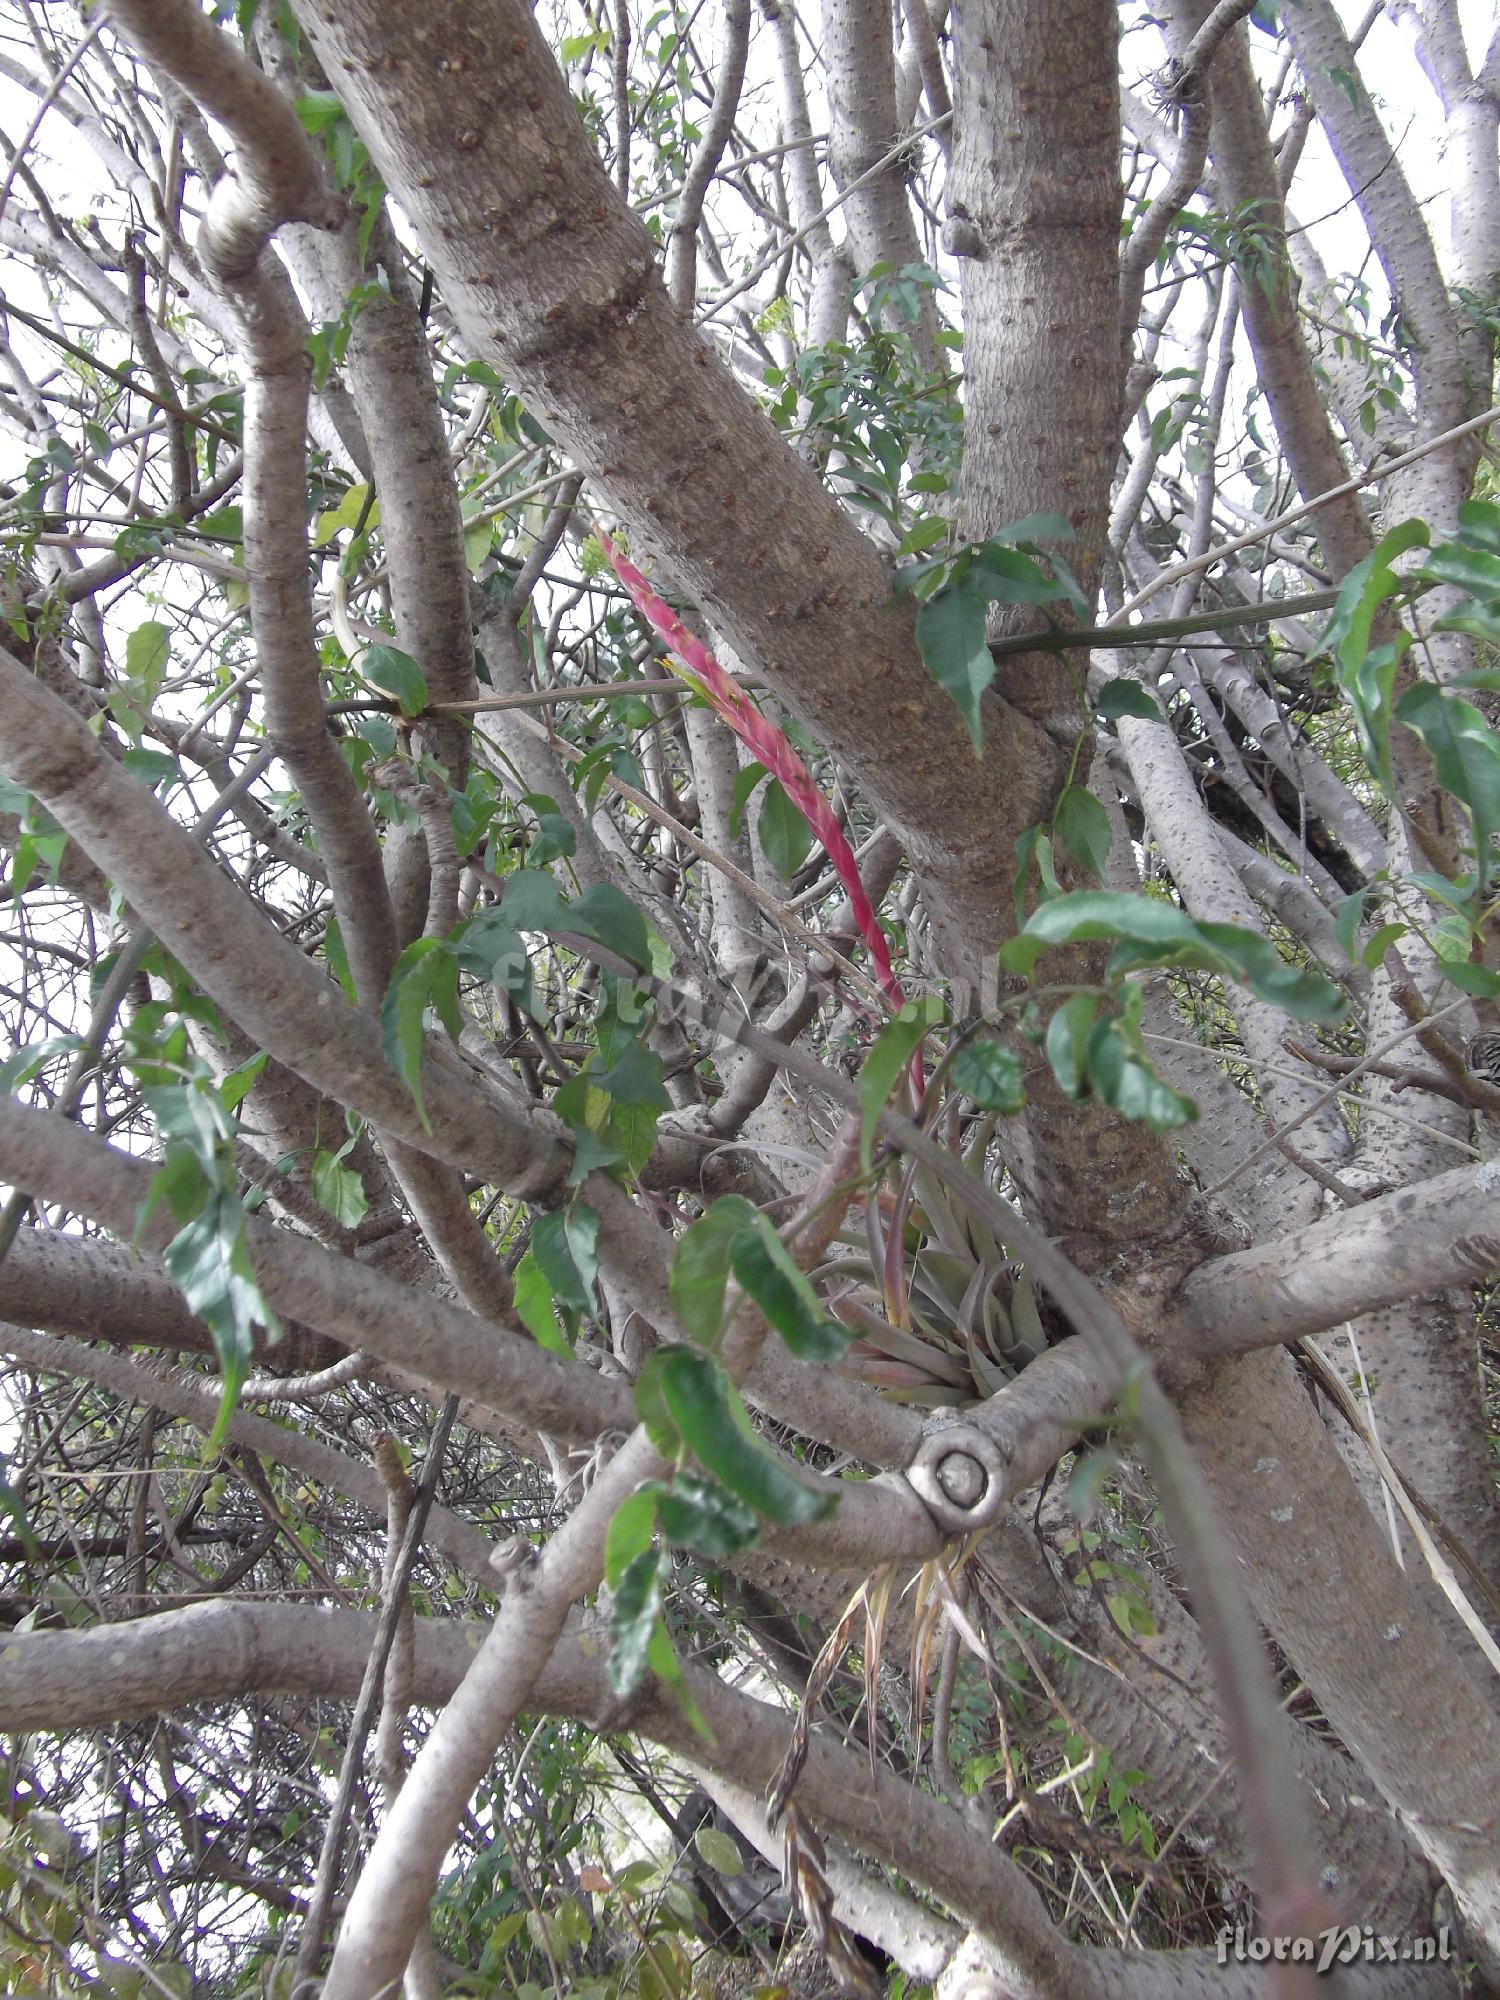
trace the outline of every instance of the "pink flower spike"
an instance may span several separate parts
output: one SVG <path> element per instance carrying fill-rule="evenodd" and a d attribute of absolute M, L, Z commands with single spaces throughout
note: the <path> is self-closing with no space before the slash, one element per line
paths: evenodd
<path fill-rule="evenodd" d="M 700 685 L 716 711 L 785 790 L 828 855 L 848 897 L 859 932 L 870 953 L 882 991 L 893 1008 L 899 1010 L 906 996 L 892 966 L 888 943 L 865 890 L 852 849 L 827 799 L 821 794 L 787 734 L 761 712 L 703 642 L 650 587 L 642 573 L 621 556 L 604 530 L 595 531 L 615 574 L 638 611 Z"/>

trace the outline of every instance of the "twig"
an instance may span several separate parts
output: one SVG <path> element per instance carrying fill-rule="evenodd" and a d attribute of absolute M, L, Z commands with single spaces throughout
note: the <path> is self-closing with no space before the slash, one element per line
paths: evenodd
<path fill-rule="evenodd" d="M 1118 626 L 1135 610 L 1173 583 L 1203 571 L 1227 557 L 1263 541 L 1285 527 L 1303 519 L 1327 505 L 1397 473 L 1443 447 L 1490 425 L 1500 416 L 1500 406 L 1494 406 L 1477 416 L 1436 436 L 1409 452 L 1384 462 L 1321 493 L 1309 501 L 1285 511 L 1255 529 L 1163 571 L 1153 581 L 1125 602 L 1106 624 L 1106 630 Z"/>
<path fill-rule="evenodd" d="M 311 1982 L 325 1942 L 338 1875 L 340 1855 L 364 1748 L 384 1685 L 385 1672 L 436 1489 L 448 1436 L 458 1411 L 459 1398 L 451 1393 L 444 1401 L 435 1424 L 421 1482 L 413 1502 L 399 1556 L 390 1573 L 363 1678 L 351 1721 L 335 1797 L 325 1831 L 317 1872 L 293 1974 L 292 2000 Z"/>

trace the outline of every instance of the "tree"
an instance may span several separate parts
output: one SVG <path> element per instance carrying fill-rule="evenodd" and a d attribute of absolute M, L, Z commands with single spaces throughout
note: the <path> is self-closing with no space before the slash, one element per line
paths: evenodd
<path fill-rule="evenodd" d="M 8 1378 L 6 1969 L 33 1991 L 642 1993 L 766 1990 L 1082 1995 L 1309 1990 L 1307 1968 L 1224 1958 L 1218 1940 L 1347 1934 L 1349 1991 L 1484 1991 L 1500 1959 L 1497 1523 L 1486 1315 L 1500 1224 L 1484 1119 L 1500 1110 L 1494 836 L 1500 825 L 1500 512 L 1484 447 L 1500 313 L 1500 42 L 1479 60 L 1446 0 L 1345 20 L 1329 1 L 1174 0 L 1159 18 L 1089 0 L 640 9 L 473 0 L 105 0 L 80 16 L 32 8 L 0 56 L 13 111 L 0 234 L 18 261 L 7 304 L 0 831 L 10 852 L 0 1297 Z M 1374 94 L 1399 34 L 1420 63 L 1452 184 L 1447 224 L 1407 177 L 1400 123 Z M 1306 216 L 1338 174 L 1374 263 L 1330 276 Z M 659 1819 L 676 1871 L 640 1859 L 642 1814 Z M 824 1971 L 777 1967 L 804 1927 Z M 632 1844 L 586 1823 L 629 1806 Z"/>

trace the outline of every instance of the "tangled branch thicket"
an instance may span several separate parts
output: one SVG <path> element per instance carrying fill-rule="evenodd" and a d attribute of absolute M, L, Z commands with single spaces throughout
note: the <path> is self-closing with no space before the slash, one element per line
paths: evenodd
<path fill-rule="evenodd" d="M 1500 300 L 1500 49 L 1453 0 L 1116 8 L 1109 0 L 665 4 L 498 0 L 16 0 L 0 17 L 0 846 L 0 1177 L 0 1973 L 15 1993 L 305 1996 L 1140 1995 L 1309 1992 L 1307 1967 L 1257 1956 L 1277 1936 L 1340 1946 L 1345 1992 L 1491 1992 L 1500 1960 L 1500 1618 L 1492 1284 L 1500 1263 L 1497 880 L 1500 509 L 1488 444 Z"/>

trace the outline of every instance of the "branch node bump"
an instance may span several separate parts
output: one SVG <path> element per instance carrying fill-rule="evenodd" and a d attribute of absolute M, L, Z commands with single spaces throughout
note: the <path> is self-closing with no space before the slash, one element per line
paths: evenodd
<path fill-rule="evenodd" d="M 997 1516 L 1006 1499 L 1006 1456 L 987 1432 L 960 1420 L 952 1420 L 930 1429 L 906 1474 L 907 1481 L 939 1526 L 954 1533 L 985 1526 Z"/>

